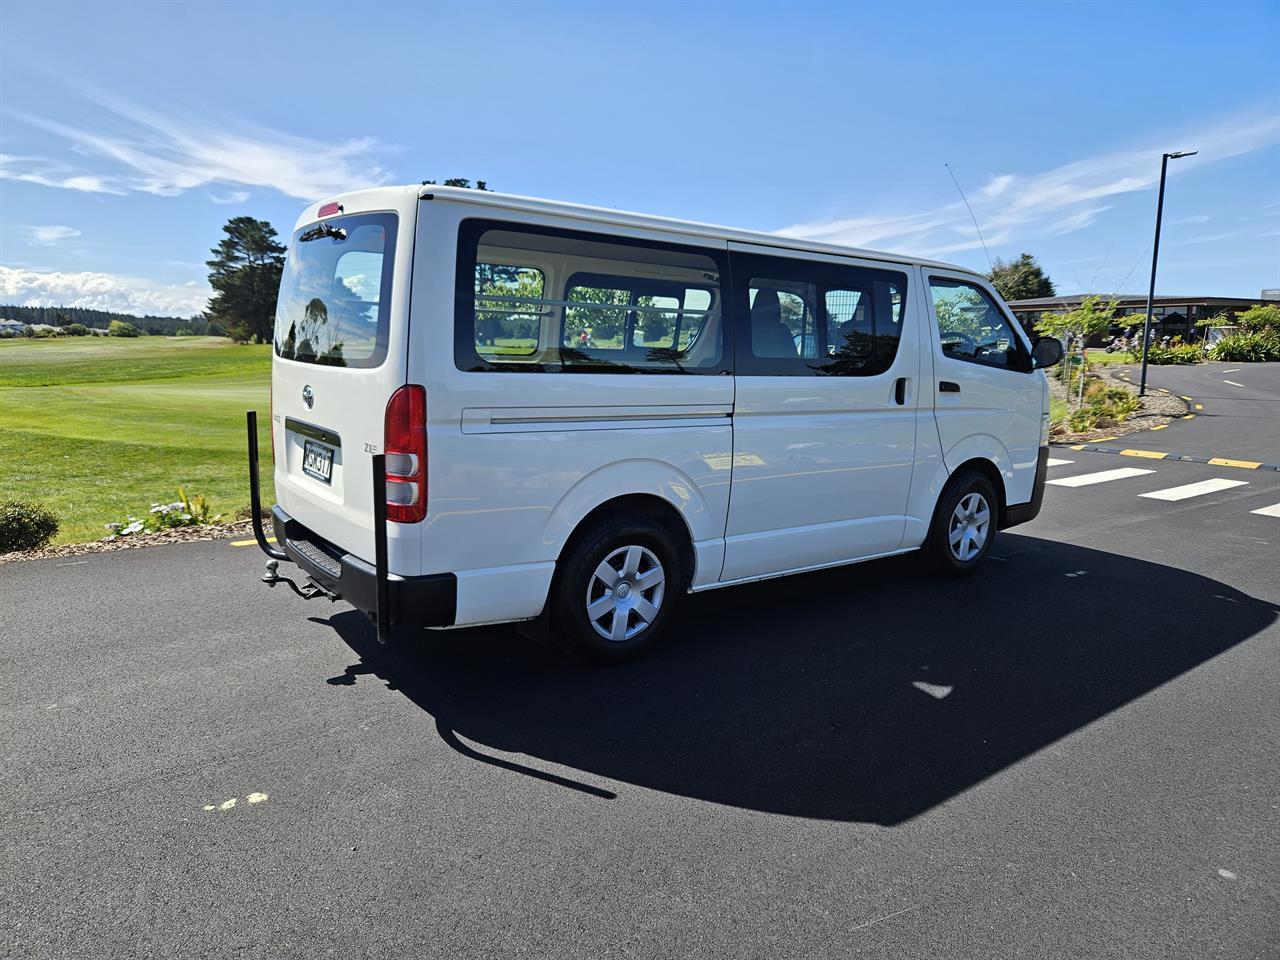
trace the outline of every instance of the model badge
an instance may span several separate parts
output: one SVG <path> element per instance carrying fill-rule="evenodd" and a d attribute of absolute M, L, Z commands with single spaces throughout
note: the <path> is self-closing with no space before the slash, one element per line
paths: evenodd
<path fill-rule="evenodd" d="M 314 391 L 310 385 L 304 385 L 302 392 L 302 397 L 304 402 L 308 409 L 312 408 L 314 403 Z"/>

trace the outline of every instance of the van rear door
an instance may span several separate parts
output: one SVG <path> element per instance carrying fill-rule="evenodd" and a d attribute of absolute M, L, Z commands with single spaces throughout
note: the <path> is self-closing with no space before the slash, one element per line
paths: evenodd
<path fill-rule="evenodd" d="M 413 214 L 377 208 L 359 212 L 359 202 L 326 204 L 321 210 L 335 209 L 337 215 L 302 223 L 292 237 L 281 283 L 275 329 L 272 386 L 276 497 L 283 510 L 322 539 L 365 560 L 373 560 L 373 497 L 370 457 L 382 447 L 385 409 L 392 393 L 405 383 L 408 279 L 411 269 Z M 396 524 L 390 524 L 389 551 L 393 569 L 405 567 L 396 563 Z M 392 191 L 369 191 L 375 197 Z"/>

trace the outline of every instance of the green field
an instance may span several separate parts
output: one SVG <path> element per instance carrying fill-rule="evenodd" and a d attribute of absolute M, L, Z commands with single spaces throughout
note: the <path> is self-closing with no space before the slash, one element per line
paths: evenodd
<path fill-rule="evenodd" d="M 105 536 L 104 524 L 131 515 L 144 517 L 152 501 L 174 501 L 178 484 L 209 499 L 216 512 L 231 515 L 248 504 L 244 422 L 246 409 L 259 410 L 265 502 L 271 503 L 269 415 L 270 345 L 235 345 L 223 338 L 187 338 L 0 340 L 0 499 L 18 498 L 38 501 L 56 512 L 61 525 L 55 543 L 85 542 Z"/>

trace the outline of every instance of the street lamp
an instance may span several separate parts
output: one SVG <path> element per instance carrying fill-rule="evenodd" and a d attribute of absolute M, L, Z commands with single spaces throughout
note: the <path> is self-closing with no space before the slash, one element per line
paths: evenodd
<path fill-rule="evenodd" d="M 1143 333 L 1141 370 L 1139 396 L 1145 396 L 1149 346 L 1158 255 L 1167 164 L 1169 160 L 1195 155 L 1199 152 L 1194 150 L 1162 154 L 1155 233 L 1149 291 Z"/>

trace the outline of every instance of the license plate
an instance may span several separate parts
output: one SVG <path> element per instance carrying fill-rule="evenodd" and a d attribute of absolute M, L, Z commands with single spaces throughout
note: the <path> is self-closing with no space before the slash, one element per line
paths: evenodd
<path fill-rule="evenodd" d="M 304 455 L 302 467 L 304 473 L 327 484 L 331 483 L 334 449 L 307 439 L 304 443 Z"/>

